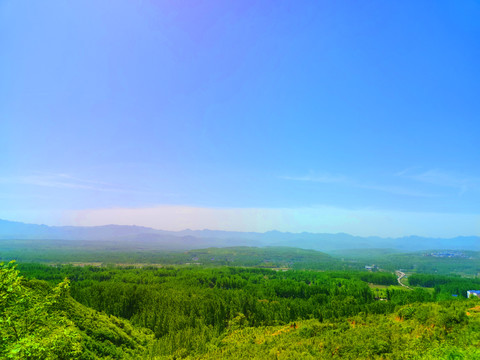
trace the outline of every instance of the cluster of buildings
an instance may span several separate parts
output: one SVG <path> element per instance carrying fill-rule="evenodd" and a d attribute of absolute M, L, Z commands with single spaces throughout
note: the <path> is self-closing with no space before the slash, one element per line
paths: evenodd
<path fill-rule="evenodd" d="M 424 256 L 429 256 L 443 258 L 467 258 L 468 256 L 462 252 L 456 251 L 443 251 L 439 252 L 425 253 Z"/>
<path fill-rule="evenodd" d="M 468 290 L 467 293 L 467 298 L 474 297 L 472 296 L 479 297 L 480 297 L 480 290 Z"/>

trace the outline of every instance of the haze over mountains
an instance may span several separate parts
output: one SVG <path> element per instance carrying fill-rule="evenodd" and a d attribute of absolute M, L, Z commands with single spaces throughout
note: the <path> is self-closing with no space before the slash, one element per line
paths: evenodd
<path fill-rule="evenodd" d="M 153 249 L 178 250 L 195 249 L 209 247 L 246 246 L 286 246 L 325 251 L 348 249 L 362 249 L 385 248 L 403 251 L 412 251 L 436 249 L 465 250 L 480 250 L 480 236 L 463 236 L 447 239 L 412 236 L 396 238 L 364 237 L 355 236 L 343 233 L 332 234 L 324 233 L 290 233 L 275 231 L 271 231 L 263 233 L 204 230 L 165 231 L 141 226 L 111 225 L 88 227 L 66 226 L 50 226 L 0 220 L 0 240 L 54 240 L 77 241 L 97 241 L 114 242 L 117 247 L 130 249 L 136 245 Z"/>

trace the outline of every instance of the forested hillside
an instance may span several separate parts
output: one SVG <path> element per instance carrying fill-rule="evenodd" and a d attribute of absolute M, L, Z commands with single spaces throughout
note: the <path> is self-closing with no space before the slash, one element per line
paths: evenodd
<path fill-rule="evenodd" d="M 410 290 L 398 286 L 396 276 L 390 272 L 284 270 L 238 267 L 157 267 L 111 266 L 103 267 L 62 265 L 20 264 L 21 277 L 14 262 L 1 267 L 2 343 L 0 353 L 3 358 L 51 359 L 140 358 L 161 359 L 198 358 L 211 359 L 226 358 L 291 359 L 348 358 L 408 359 L 414 357 L 431 359 L 446 358 L 474 358 L 479 356 L 480 330 L 479 304 L 475 299 L 469 300 L 462 296 L 465 288 L 480 286 L 480 280 L 428 275 L 410 275 L 410 285 L 423 285 Z"/>
<path fill-rule="evenodd" d="M 151 343 L 153 336 L 150 330 L 132 326 L 128 321 L 96 311 L 81 304 L 71 298 L 69 294 L 70 282 L 67 278 L 54 286 L 39 280 L 25 280 L 19 273 L 14 263 L 0 265 L 0 335 L 2 340 L 0 344 L 0 358 L 11 359 L 80 359 L 115 358 L 129 357 L 136 358 L 145 353 L 147 345 Z"/>

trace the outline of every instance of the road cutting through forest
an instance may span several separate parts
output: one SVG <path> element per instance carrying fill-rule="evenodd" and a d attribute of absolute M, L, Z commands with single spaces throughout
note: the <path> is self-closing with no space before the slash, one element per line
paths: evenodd
<path fill-rule="evenodd" d="M 398 283 L 403 287 L 407 288 L 408 289 L 412 290 L 412 288 L 402 283 L 401 280 L 402 278 L 406 277 L 405 273 L 399 270 L 396 270 L 395 273 L 396 274 Z"/>

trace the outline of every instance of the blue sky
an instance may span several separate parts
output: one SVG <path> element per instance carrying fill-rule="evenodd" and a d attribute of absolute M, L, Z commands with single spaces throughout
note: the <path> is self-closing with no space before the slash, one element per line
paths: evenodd
<path fill-rule="evenodd" d="M 32 1 L 1 1 L 0 7 L 0 218 L 57 225 L 137 224 L 167 229 L 211 228 L 253 231 L 281 230 L 286 231 L 345 232 L 361 235 L 396 236 L 414 234 L 431 236 L 480 235 L 480 118 L 480 66 L 480 3 L 476 1 L 395 2 L 259 1 L 201 1 L 183 2 L 161 1 Z"/>

